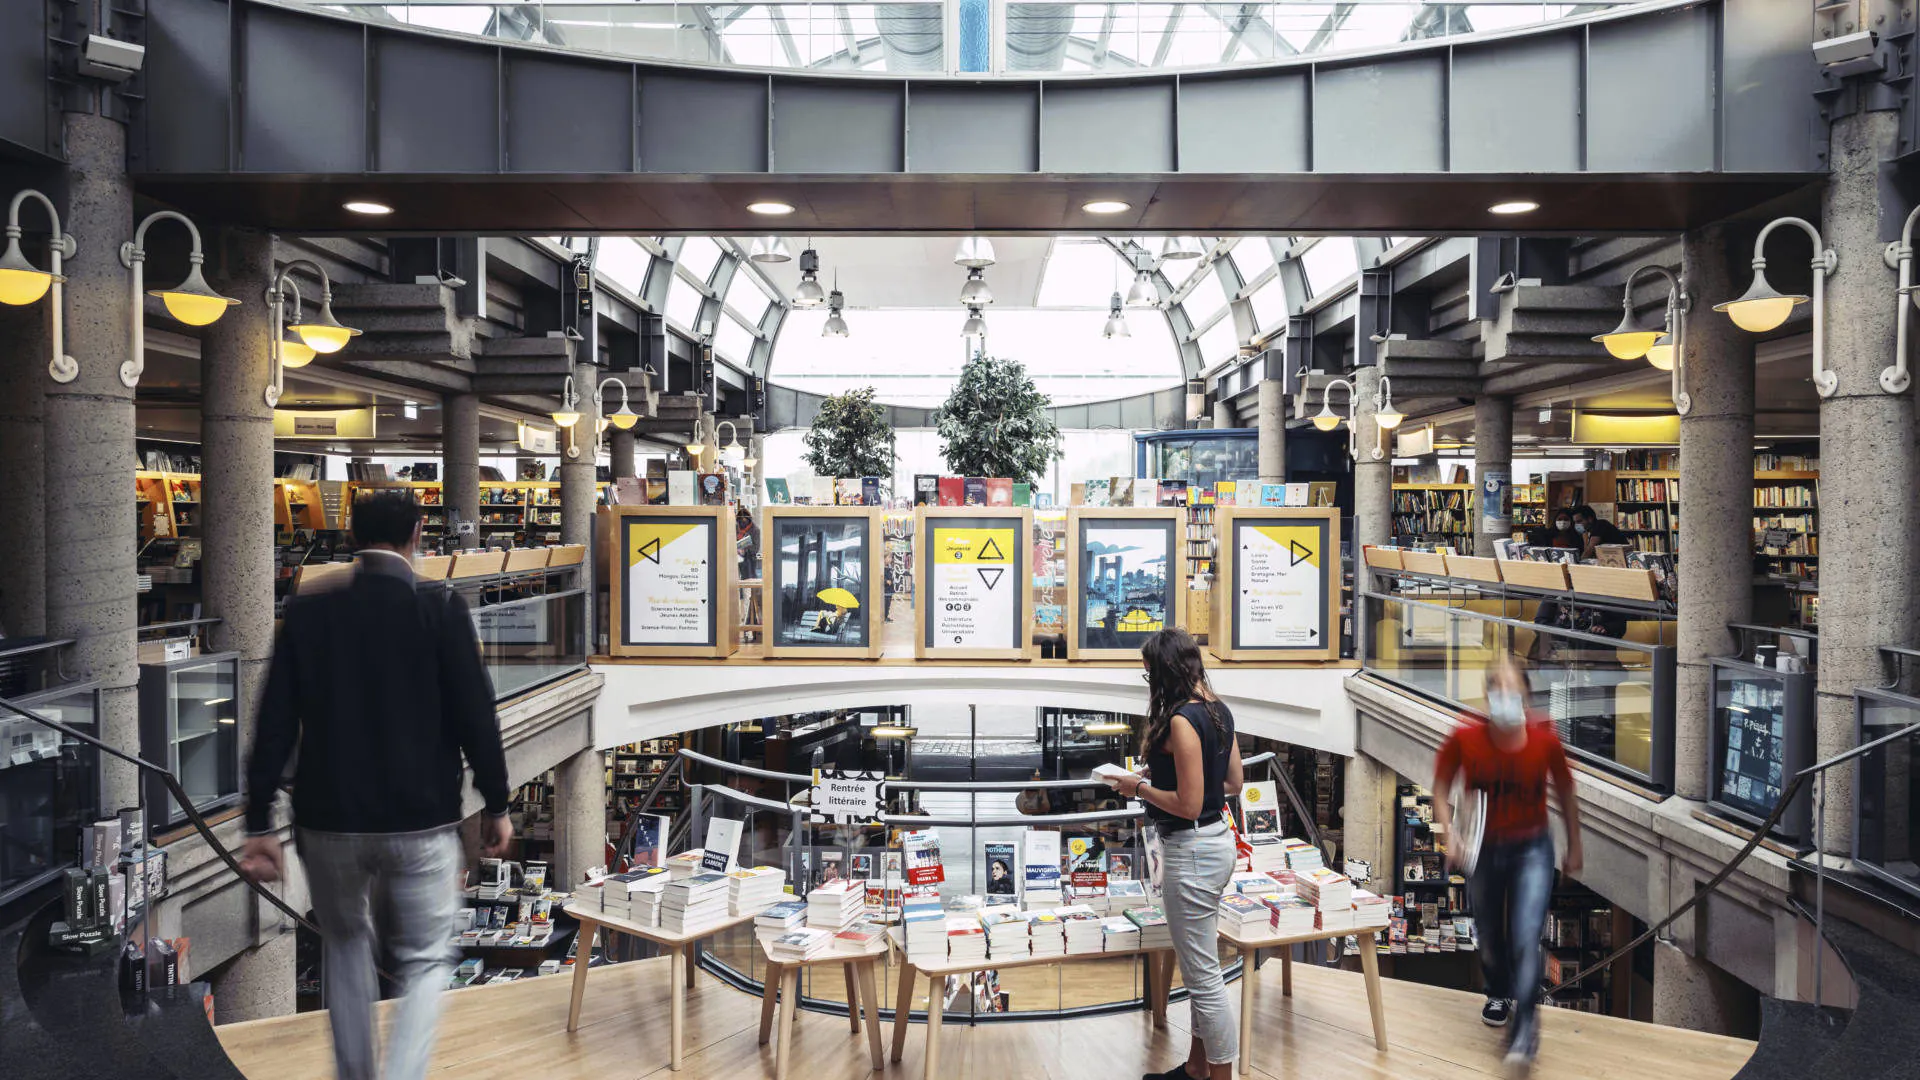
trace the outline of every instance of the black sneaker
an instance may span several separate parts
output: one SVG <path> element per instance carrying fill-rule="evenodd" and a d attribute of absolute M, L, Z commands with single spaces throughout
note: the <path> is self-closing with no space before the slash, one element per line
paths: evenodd
<path fill-rule="evenodd" d="M 1508 999 L 1496 997 L 1488 997 L 1481 1014 L 1483 1022 L 1490 1027 L 1505 1027 L 1511 1018 L 1512 1002 Z"/>
<path fill-rule="evenodd" d="M 1524 1080 L 1531 1075 L 1532 1067 L 1538 1051 L 1538 1020 L 1532 1022 L 1517 1024 L 1503 1062 L 1509 1080 Z"/>

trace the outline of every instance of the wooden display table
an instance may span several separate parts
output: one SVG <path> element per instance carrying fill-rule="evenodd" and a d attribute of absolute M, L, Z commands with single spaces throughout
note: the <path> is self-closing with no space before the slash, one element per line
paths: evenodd
<path fill-rule="evenodd" d="M 576 1032 L 587 981 L 592 947 L 599 929 L 631 935 L 664 947 L 671 955 L 670 1002 L 670 1069 L 677 1071 L 681 1069 L 685 1016 L 686 991 L 692 984 L 695 970 L 690 962 L 691 946 L 697 941 L 744 924 L 751 924 L 759 912 L 730 917 L 725 921 L 710 928 L 690 935 L 679 934 L 658 926 L 641 926 L 577 902 L 569 902 L 562 910 L 580 923 L 566 1031 Z"/>
<path fill-rule="evenodd" d="M 1376 1048 L 1381 1051 L 1388 1050 L 1377 952 L 1374 939 L 1380 928 L 1358 928 L 1349 930 L 1319 931 L 1286 937 L 1268 936 L 1263 926 L 1258 936 L 1242 936 L 1222 926 L 1219 932 L 1220 941 L 1239 951 L 1242 963 L 1241 983 L 1240 1053 L 1237 1071 L 1242 1074 L 1249 1072 L 1253 1046 L 1252 1023 L 1255 999 L 1254 956 L 1260 949 L 1281 949 L 1282 995 L 1292 996 L 1290 946 L 1318 941 L 1337 941 L 1351 934 L 1361 941 L 1360 953 Z"/>
<path fill-rule="evenodd" d="M 903 929 L 895 927 L 888 929 L 888 942 L 902 958 L 894 1020 L 891 1060 L 898 1063 L 903 1057 L 913 990 L 919 976 L 927 977 L 929 989 L 923 1076 L 928 1080 L 939 1078 L 940 1036 L 944 1006 L 945 981 L 948 976 L 1022 967 L 1070 963 L 1078 961 L 1140 957 L 1147 961 L 1147 1004 L 1156 1027 L 1164 1024 L 1174 965 L 1172 947 L 1110 951 L 1039 957 L 1031 956 L 973 961 L 954 961 L 921 967 L 906 960 Z"/>
<path fill-rule="evenodd" d="M 778 1031 L 775 1052 L 775 1080 L 786 1080 L 795 1014 L 798 1010 L 800 995 L 799 982 L 801 971 L 806 968 L 841 964 L 845 973 L 851 1029 L 857 1035 L 861 1027 L 860 1011 L 865 1010 L 871 1066 L 875 1072 L 884 1069 L 885 1061 L 880 1030 L 877 983 L 874 968 L 877 961 L 886 955 L 888 945 L 884 940 L 875 942 L 866 952 L 858 953 L 828 951 L 813 959 L 802 961 L 778 961 L 772 958 L 768 942 L 762 938 L 761 943 L 767 966 L 762 982 L 763 998 L 758 1041 L 762 1046 L 768 1041 L 777 1001 L 778 1011 Z"/>

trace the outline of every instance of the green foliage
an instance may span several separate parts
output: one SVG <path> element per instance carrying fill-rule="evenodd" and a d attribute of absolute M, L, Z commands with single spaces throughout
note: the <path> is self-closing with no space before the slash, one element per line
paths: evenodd
<path fill-rule="evenodd" d="M 1050 462 L 1063 456 L 1059 428 L 1048 412 L 1050 398 L 1040 393 L 1020 362 L 976 354 L 966 365 L 944 405 L 933 414 L 948 467 L 956 476 L 1009 477 L 1016 483 L 1036 483 L 1044 473 Z"/>
<path fill-rule="evenodd" d="M 867 387 L 825 399 L 803 439 L 807 448 L 804 459 L 816 475 L 824 477 L 849 478 L 872 476 L 890 478 L 892 474 L 895 434 L 887 421 L 885 409 L 874 401 L 876 389 Z"/>

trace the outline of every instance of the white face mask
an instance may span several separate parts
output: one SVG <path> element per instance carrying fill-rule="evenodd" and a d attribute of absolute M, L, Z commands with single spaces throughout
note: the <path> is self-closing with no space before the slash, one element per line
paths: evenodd
<path fill-rule="evenodd" d="M 1575 524 L 1576 531 L 1582 534 L 1587 533 L 1587 527 L 1585 523 Z"/>
<path fill-rule="evenodd" d="M 1571 526 L 1570 521 L 1563 519 L 1555 521 L 1555 526 L 1559 531 L 1567 531 Z"/>
<path fill-rule="evenodd" d="M 1488 694 L 1489 716 L 1490 722 L 1497 728 L 1509 731 L 1522 727 L 1526 721 L 1525 708 L 1520 695 L 1511 691 L 1497 690 L 1490 690 Z"/>

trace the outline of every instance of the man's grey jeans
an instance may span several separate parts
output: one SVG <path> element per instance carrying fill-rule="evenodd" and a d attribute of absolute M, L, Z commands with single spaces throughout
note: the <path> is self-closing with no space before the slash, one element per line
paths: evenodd
<path fill-rule="evenodd" d="M 1236 857 L 1236 843 L 1225 821 L 1162 836 L 1163 860 L 1163 903 L 1176 957 L 1192 1010 L 1191 1033 L 1201 1041 L 1209 1064 L 1233 1063 L 1238 1054 L 1238 1027 L 1232 1012 L 1231 997 L 1225 988 L 1218 950 L 1218 915 L 1220 900 L 1230 880 Z"/>
<path fill-rule="evenodd" d="M 300 829 L 296 838 L 323 940 L 324 991 L 332 1028 L 337 1080 L 421 1080 L 434 1048 L 446 988 L 454 962 L 453 921 L 459 907 L 459 870 L 463 857 L 456 826 L 396 834 L 343 834 Z M 384 943 L 402 994 L 393 1013 L 384 1072 L 379 1068 L 374 1047 L 374 1008 L 380 996 L 375 961 L 381 951 L 375 928 L 375 903 L 379 903 L 391 939 Z"/>

